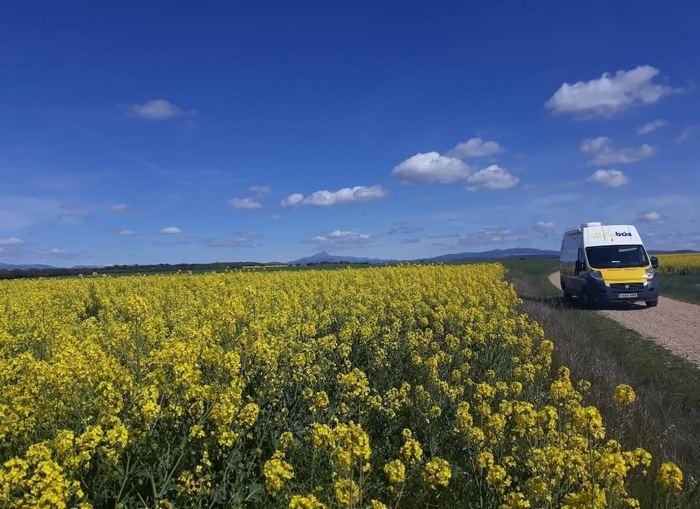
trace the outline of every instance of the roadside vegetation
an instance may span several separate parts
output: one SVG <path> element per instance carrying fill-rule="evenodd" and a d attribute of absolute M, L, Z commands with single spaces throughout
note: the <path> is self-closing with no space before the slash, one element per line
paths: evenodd
<path fill-rule="evenodd" d="M 676 254 L 658 255 L 660 264 L 658 271 L 660 276 L 661 293 L 666 296 L 687 302 L 696 304 L 700 304 L 700 253 L 690 253 L 686 254 Z"/>
<path fill-rule="evenodd" d="M 700 507 L 700 497 L 697 482 L 700 476 L 700 369 L 669 352 L 660 346 L 599 313 L 566 304 L 561 297 L 561 292 L 549 283 L 547 276 L 558 269 L 558 260 L 511 260 L 504 263 L 509 270 L 508 278 L 514 285 L 523 300 L 523 310 L 544 327 L 546 337 L 555 339 L 554 364 L 570 366 L 573 378 L 590 380 L 592 384 L 590 395 L 593 403 L 600 409 L 605 421 L 621 428 L 620 440 L 624 444 L 642 444 L 656 457 L 678 462 L 694 485 L 688 494 L 687 507 Z M 640 397 L 624 421 L 620 420 L 618 411 L 610 397 L 619 383 L 629 383 Z M 653 501 L 642 497 L 642 507 L 658 507 Z M 638 482 L 643 485 L 650 481 L 639 477 Z"/>

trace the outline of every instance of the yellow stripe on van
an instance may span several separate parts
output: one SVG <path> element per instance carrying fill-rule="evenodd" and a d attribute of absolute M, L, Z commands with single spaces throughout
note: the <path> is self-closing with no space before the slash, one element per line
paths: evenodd
<path fill-rule="evenodd" d="M 630 268 L 621 268 L 599 269 L 594 269 L 600 271 L 603 277 L 603 279 L 607 284 L 616 283 L 643 283 L 647 281 L 644 267 L 634 267 Z"/>

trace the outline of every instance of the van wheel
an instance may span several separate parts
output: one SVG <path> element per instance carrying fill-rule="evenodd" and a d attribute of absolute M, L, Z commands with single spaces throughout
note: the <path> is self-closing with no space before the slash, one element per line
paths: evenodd
<path fill-rule="evenodd" d="M 580 296 L 581 306 L 582 307 L 587 309 L 592 307 L 592 300 L 590 297 L 589 293 L 586 288 L 584 288 Z"/>
<path fill-rule="evenodd" d="M 656 307 L 658 303 L 658 300 L 653 300 L 649 301 L 645 301 L 647 307 Z"/>
<path fill-rule="evenodd" d="M 564 282 L 562 281 L 561 280 L 560 285 L 563 293 L 563 297 L 566 302 L 569 303 L 572 301 L 572 296 L 568 291 Z"/>

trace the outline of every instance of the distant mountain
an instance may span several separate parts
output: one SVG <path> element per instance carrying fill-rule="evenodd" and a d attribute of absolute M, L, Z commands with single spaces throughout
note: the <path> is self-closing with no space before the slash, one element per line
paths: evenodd
<path fill-rule="evenodd" d="M 531 248 L 513 248 L 509 249 L 500 249 L 478 252 L 467 252 L 447 254 L 430 258 L 407 260 L 403 261 L 418 262 L 452 262 L 474 260 L 493 260 L 524 256 L 527 257 L 558 257 L 560 252 L 551 250 L 543 250 Z M 362 264 L 379 265 L 398 262 L 402 260 L 381 259 L 336 255 L 330 254 L 324 251 L 313 255 L 289 262 L 290 265 L 305 265 L 323 263 L 341 263 Z"/>
<path fill-rule="evenodd" d="M 395 262 L 398 260 L 375 259 L 373 258 L 358 257 L 337 255 L 332 255 L 324 251 L 310 256 L 288 262 L 289 265 L 304 265 L 324 263 L 340 263 L 363 264 L 380 265 Z"/>
<path fill-rule="evenodd" d="M 9 264 L 0 262 L 0 270 L 15 270 L 38 269 L 46 269 L 55 268 L 51 266 L 43 264 Z"/>
<path fill-rule="evenodd" d="M 438 262 L 452 262 L 468 260 L 495 260 L 516 257 L 559 257 L 559 251 L 549 250 L 544 250 L 532 248 L 511 248 L 507 249 L 500 249 L 478 252 L 466 252 L 447 254 L 431 258 L 421 260 L 419 261 Z"/>

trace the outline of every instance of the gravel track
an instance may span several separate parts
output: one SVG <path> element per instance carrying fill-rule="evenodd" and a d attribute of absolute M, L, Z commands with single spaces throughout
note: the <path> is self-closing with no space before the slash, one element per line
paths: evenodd
<path fill-rule="evenodd" d="M 606 309 L 600 309 L 595 311 L 615 320 L 624 326 L 662 345 L 675 354 L 688 360 L 700 367 L 700 305 L 683 302 L 666 297 L 659 297 L 658 306 L 653 308 L 648 308 L 643 304 L 620 305 Z M 549 280 L 556 288 L 560 288 L 559 271 L 549 274 Z"/>

